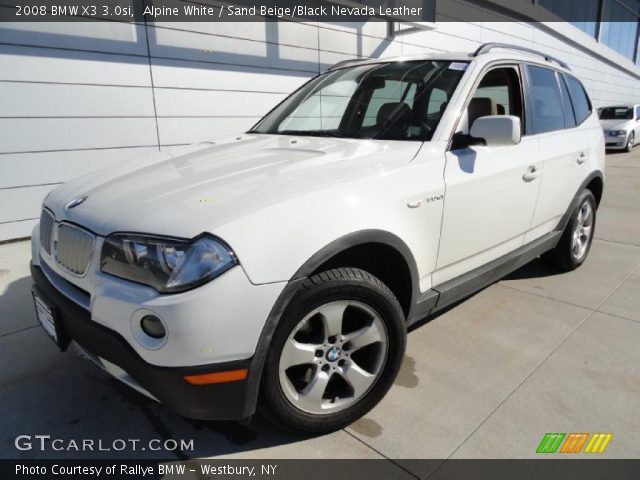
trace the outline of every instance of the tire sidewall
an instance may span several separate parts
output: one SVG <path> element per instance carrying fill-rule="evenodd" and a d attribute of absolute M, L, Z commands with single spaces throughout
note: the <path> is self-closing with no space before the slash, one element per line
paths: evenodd
<path fill-rule="evenodd" d="M 379 402 L 393 384 L 403 359 L 406 345 L 406 329 L 403 313 L 396 299 L 387 289 L 368 284 L 357 278 L 341 279 L 316 285 L 296 295 L 283 313 L 271 343 L 266 361 L 261 392 L 269 410 L 283 423 L 296 425 L 295 430 L 305 430 L 311 433 L 327 432 L 342 428 L 365 414 Z M 295 407 L 286 397 L 280 384 L 279 373 L 279 362 L 282 349 L 291 332 L 306 315 L 323 304 L 338 300 L 351 300 L 361 302 L 378 313 L 387 333 L 388 347 L 386 359 L 379 376 L 368 392 L 359 400 L 344 410 L 326 415 L 310 414 Z"/>
<path fill-rule="evenodd" d="M 588 256 L 592 245 L 595 234 L 597 215 L 597 207 L 595 198 L 591 191 L 586 190 L 580 195 L 577 208 L 574 211 L 568 224 L 566 233 L 568 240 L 566 247 L 567 247 L 567 254 L 572 265 L 576 268 L 584 263 Z M 591 205 L 593 218 L 592 231 L 587 248 L 581 259 L 576 259 L 572 253 L 571 248 L 572 248 L 571 237 L 577 225 L 578 220 L 577 215 L 579 211 L 587 200 Z"/>
<path fill-rule="evenodd" d="M 631 132 L 626 146 L 626 150 L 627 152 L 631 152 L 635 143 L 635 136 L 634 132 Z"/>

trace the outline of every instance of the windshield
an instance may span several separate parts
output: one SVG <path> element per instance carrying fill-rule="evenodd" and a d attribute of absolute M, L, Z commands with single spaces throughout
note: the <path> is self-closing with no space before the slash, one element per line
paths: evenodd
<path fill-rule="evenodd" d="M 261 120 L 249 133 L 336 137 L 389 140 L 430 140 L 461 77 L 469 62 L 455 62 L 430 60 L 362 65 L 330 71 L 313 79 L 291 95 Z"/>
<path fill-rule="evenodd" d="M 600 119 L 605 120 L 618 120 L 633 119 L 633 109 L 628 107 L 606 107 L 601 110 Z"/>

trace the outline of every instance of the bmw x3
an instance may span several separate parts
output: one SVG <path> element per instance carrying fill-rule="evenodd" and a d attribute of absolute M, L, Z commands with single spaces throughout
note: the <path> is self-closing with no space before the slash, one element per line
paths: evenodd
<path fill-rule="evenodd" d="M 259 407 L 268 418 L 289 429 L 317 433 L 340 429 L 372 409 L 392 386 L 404 356 L 407 328 L 476 292 L 539 256 L 566 271 L 579 267 L 587 258 L 594 234 L 597 208 L 603 193 L 605 143 L 598 116 L 582 83 L 562 61 L 535 51 L 502 44 L 486 44 L 475 52 L 341 62 L 301 86 L 246 133 L 157 155 L 79 178 L 56 188 L 44 199 L 41 220 L 32 235 L 33 294 L 39 322 L 64 352 L 72 341 L 94 362 L 115 377 L 184 416 L 201 420 L 248 420 Z"/>

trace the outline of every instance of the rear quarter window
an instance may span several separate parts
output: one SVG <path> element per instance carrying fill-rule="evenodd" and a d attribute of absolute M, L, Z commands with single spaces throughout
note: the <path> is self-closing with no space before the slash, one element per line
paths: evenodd
<path fill-rule="evenodd" d="M 569 75 L 563 74 L 565 80 L 568 88 L 574 110 L 576 120 L 577 124 L 580 124 L 588 118 L 592 111 L 592 106 L 584 87 L 577 79 Z"/>
<path fill-rule="evenodd" d="M 576 126 L 576 122 L 574 110 L 566 82 L 565 80 L 561 79 L 560 84 L 561 89 L 562 93 L 563 105 L 563 109 L 565 120 L 565 127 L 571 128 Z"/>

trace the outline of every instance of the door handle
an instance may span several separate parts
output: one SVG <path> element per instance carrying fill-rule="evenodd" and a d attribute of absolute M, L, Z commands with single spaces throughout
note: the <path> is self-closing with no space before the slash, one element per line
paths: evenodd
<path fill-rule="evenodd" d="M 539 174 L 539 169 L 535 166 L 529 166 L 527 170 L 522 177 L 523 181 L 528 182 L 530 182 L 537 178 Z"/>
<path fill-rule="evenodd" d="M 587 159 L 588 158 L 586 154 L 583 152 L 582 151 L 576 161 L 580 165 L 584 163 Z"/>

